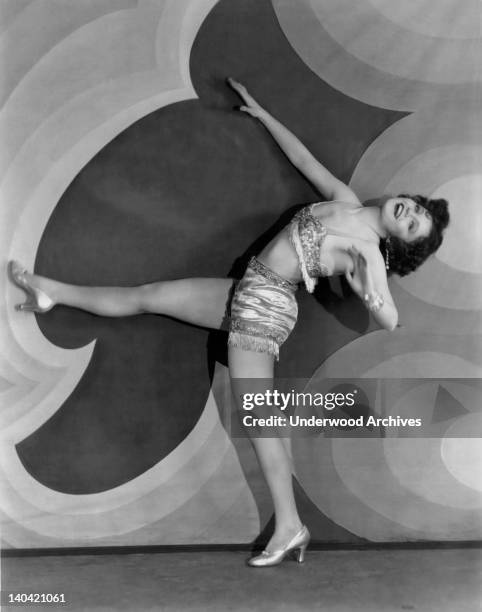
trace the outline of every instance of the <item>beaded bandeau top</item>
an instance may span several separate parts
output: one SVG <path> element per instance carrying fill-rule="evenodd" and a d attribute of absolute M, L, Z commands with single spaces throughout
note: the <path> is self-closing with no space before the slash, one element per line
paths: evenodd
<path fill-rule="evenodd" d="M 328 267 L 321 262 L 320 252 L 324 240 L 328 232 L 325 227 L 318 218 L 314 216 L 313 211 L 314 204 L 306 206 L 296 213 L 290 223 L 289 232 L 290 241 L 295 249 L 299 260 L 300 269 L 306 288 L 309 292 L 313 292 L 318 277 L 323 276 L 328 276 L 330 273 Z"/>

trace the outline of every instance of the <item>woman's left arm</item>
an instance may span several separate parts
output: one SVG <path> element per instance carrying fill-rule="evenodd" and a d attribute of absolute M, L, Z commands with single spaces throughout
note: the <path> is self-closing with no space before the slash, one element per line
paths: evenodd
<path fill-rule="evenodd" d="M 360 297 L 375 319 L 381 326 L 389 331 L 393 331 L 398 323 L 398 312 L 388 286 L 384 260 L 380 252 L 373 249 L 367 250 L 363 253 L 353 245 L 349 251 L 354 265 L 351 270 L 347 270 L 345 276 L 353 291 Z"/>
<path fill-rule="evenodd" d="M 242 84 L 229 77 L 226 81 L 242 99 L 244 103 L 239 109 L 257 119 L 261 122 L 289 160 L 313 185 L 328 201 L 340 201 L 360 205 L 360 201 L 351 188 L 336 177 L 319 161 L 297 137 L 280 122 L 257 103 Z"/>

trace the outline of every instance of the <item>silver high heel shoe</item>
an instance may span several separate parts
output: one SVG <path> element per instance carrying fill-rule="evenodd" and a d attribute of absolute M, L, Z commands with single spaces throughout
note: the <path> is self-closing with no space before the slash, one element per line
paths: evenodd
<path fill-rule="evenodd" d="M 265 550 L 259 555 L 248 560 L 247 564 L 252 567 L 268 567 L 280 564 L 289 553 L 293 552 L 298 563 L 303 563 L 306 549 L 310 540 L 310 534 L 306 526 L 304 524 L 301 529 L 288 543 L 285 547 L 279 550 L 271 552 Z"/>
<path fill-rule="evenodd" d="M 8 275 L 11 281 L 25 292 L 27 296 L 27 300 L 22 304 L 18 304 L 14 307 L 18 310 L 31 312 L 44 313 L 50 310 L 56 303 L 43 291 L 31 285 L 27 280 L 25 276 L 26 271 L 18 262 L 11 260 L 8 264 Z"/>

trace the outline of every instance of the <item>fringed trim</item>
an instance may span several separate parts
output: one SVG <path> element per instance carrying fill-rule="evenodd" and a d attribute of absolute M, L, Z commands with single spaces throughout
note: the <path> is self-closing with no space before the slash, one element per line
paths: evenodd
<path fill-rule="evenodd" d="M 273 339 L 249 335 L 238 332 L 231 331 L 228 338 L 228 345 L 250 351 L 262 353 L 267 353 L 275 356 L 276 360 L 279 360 L 279 346 Z"/>
<path fill-rule="evenodd" d="M 295 249 L 299 262 L 301 274 L 306 288 L 309 293 L 313 293 L 316 285 L 316 280 L 310 276 L 307 269 L 299 232 L 299 222 L 295 215 L 291 222 L 290 233 L 290 239 L 292 244 Z"/>

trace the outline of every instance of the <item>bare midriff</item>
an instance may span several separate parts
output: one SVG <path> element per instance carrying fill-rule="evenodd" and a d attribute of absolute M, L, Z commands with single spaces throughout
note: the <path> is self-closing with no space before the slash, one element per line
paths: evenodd
<path fill-rule="evenodd" d="M 289 230 L 286 226 L 282 231 L 277 234 L 274 239 L 270 241 L 257 257 L 262 262 L 275 272 L 284 278 L 293 282 L 297 283 L 301 281 L 301 274 L 297 255 L 295 250 L 289 239 Z"/>

